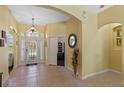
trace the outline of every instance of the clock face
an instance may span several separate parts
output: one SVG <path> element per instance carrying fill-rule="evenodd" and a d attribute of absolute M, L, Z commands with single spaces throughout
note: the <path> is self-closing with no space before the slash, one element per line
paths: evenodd
<path fill-rule="evenodd" d="M 75 34 L 70 34 L 69 38 L 68 39 L 68 43 L 71 48 L 74 48 L 77 42 L 77 39 Z"/>

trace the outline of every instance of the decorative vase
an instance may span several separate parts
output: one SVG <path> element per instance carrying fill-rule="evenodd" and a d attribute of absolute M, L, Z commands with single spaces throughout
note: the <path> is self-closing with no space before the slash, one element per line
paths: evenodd
<path fill-rule="evenodd" d="M 78 65 L 77 64 L 73 64 L 73 68 L 75 77 L 77 76 L 77 67 Z"/>
<path fill-rule="evenodd" d="M 72 61 L 73 69 L 75 77 L 77 76 L 78 63 L 78 61 L 79 49 L 77 48 L 75 48 L 73 54 Z"/>

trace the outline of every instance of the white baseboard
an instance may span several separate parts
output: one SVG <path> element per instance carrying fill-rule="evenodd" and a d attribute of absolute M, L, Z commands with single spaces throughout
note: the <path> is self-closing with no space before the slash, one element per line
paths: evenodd
<path fill-rule="evenodd" d="M 113 69 L 110 69 L 108 70 L 116 73 L 121 74 L 121 72 Z"/>
<path fill-rule="evenodd" d="M 82 76 L 82 80 L 86 79 L 93 76 L 104 73 L 109 71 L 114 72 L 120 74 L 122 73 L 113 69 L 106 69 L 101 71 L 100 71 L 89 74 L 83 77 Z"/>
<path fill-rule="evenodd" d="M 2 83 L 2 86 L 4 86 L 4 85 L 7 81 L 9 77 L 9 74 L 4 80 Z"/>
<path fill-rule="evenodd" d="M 106 69 L 104 70 L 92 73 L 82 77 L 82 80 L 86 79 L 93 76 L 104 73 L 104 72 L 108 72 L 109 70 L 110 69 Z"/>

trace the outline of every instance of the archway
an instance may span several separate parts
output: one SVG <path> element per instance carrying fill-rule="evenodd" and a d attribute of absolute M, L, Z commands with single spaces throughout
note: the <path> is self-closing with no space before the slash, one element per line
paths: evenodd
<path fill-rule="evenodd" d="M 103 57 L 103 62 L 106 66 L 106 68 L 112 71 L 116 72 L 120 74 L 122 71 L 122 25 L 119 23 L 111 23 L 104 25 L 98 29 L 100 37 L 99 40 L 100 38 L 99 42 L 100 42 L 99 46 L 100 44 L 99 48 L 100 46 L 102 51 L 101 53 L 103 54 L 101 54 Z M 121 83 L 121 78 L 120 81 Z"/>
<path fill-rule="evenodd" d="M 82 37 L 83 37 L 82 34 L 84 29 L 83 26 L 83 22 L 85 22 L 84 19 L 86 18 L 82 17 L 83 14 L 81 13 L 85 10 L 80 7 L 76 6 L 71 6 L 65 5 L 61 6 L 53 5 L 55 6 L 51 5 L 46 5 L 48 6 L 44 5 L 46 6 L 39 6 L 37 7 L 42 7 L 54 10 L 55 11 L 59 12 L 63 14 L 68 15 L 73 18 L 79 21 L 80 23 L 80 27 L 77 27 L 81 30 L 78 31 L 78 37 L 77 35 L 78 39 L 78 44 L 80 53 L 79 56 L 79 62 L 78 73 L 80 78 L 82 78 L 82 77 L 84 73 L 83 70 L 84 72 L 83 67 L 83 61 L 82 63 L 83 59 L 84 56 L 82 56 L 83 54 L 82 49 L 83 51 L 82 47 L 85 48 L 81 45 L 85 45 L 86 44 L 82 44 L 82 40 L 83 42 Z M 71 70 L 72 72 L 72 68 L 68 68 Z M 69 52 L 70 54 L 73 52 Z M 68 61 L 71 61 L 71 57 L 70 60 Z"/>
<path fill-rule="evenodd" d="M 80 23 L 80 26 L 75 25 L 77 26 L 77 29 L 72 30 L 72 32 L 76 32 L 76 33 L 78 36 L 77 37 L 78 37 L 78 40 L 79 41 L 78 44 L 81 52 L 80 51 L 79 64 L 81 65 L 79 66 L 79 74 L 81 76 L 82 73 L 82 39 L 79 38 L 82 38 L 82 24 L 81 21 L 77 18 L 73 16 L 71 16 L 75 20 L 75 22 L 77 22 Z M 61 12 L 62 10 L 60 9 L 57 10 L 57 11 L 65 14 L 66 13 L 66 15 L 69 15 L 69 16 L 72 15 L 72 14 L 65 11 L 65 13 L 64 12 Z M 66 50 L 71 50 L 70 52 L 68 52 L 69 55 L 72 55 L 71 53 L 72 53 L 71 51 L 73 51 L 73 49 L 70 49 L 70 48 Z M 69 64 L 71 66 L 71 62 L 72 60 L 71 60 L 71 56 L 70 56 L 70 58 L 69 58 Z M 66 39 L 68 39 L 68 37 L 71 32 L 71 30 L 69 31 L 69 33 L 67 33 L 68 34 L 67 36 Z M 49 9 L 55 10 L 56 11 L 56 9 L 54 7 Z M 47 38 L 47 35 L 44 35 L 44 37 L 46 39 Z M 47 46 L 47 44 L 45 40 L 45 46 Z M 45 29 L 48 29 L 48 27 L 45 26 Z M 66 43 L 66 46 L 68 46 L 68 43 Z M 44 6 L 40 6 L 46 8 L 47 6 L 44 7 Z M 70 22 L 71 25 L 71 22 L 73 23 L 74 21 L 72 21 Z M 52 6 L 49 6 L 49 7 L 52 7 Z M 78 27 L 80 30 L 78 30 Z M 64 22 L 62 24 L 64 23 L 65 24 L 66 22 L 65 23 Z M 40 7 L 39 5 L 38 7 Z M 81 11 L 83 10 L 81 9 Z M 29 27 L 29 25 L 27 27 Z M 75 27 L 74 25 L 73 27 Z M 22 30 L 20 32 L 24 30 Z M 71 69 L 72 70 L 72 68 Z M 58 10 L 59 10 L 59 11 Z M 26 28 L 27 29 L 27 28 Z"/>

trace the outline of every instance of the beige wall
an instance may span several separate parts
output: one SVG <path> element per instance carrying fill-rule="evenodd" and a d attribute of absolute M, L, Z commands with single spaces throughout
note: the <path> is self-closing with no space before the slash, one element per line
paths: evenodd
<path fill-rule="evenodd" d="M 31 29 L 29 28 L 33 25 L 29 24 L 22 24 L 18 23 L 18 26 L 17 24 L 19 35 L 21 32 L 25 32 Z M 45 33 L 44 31 L 45 27 L 46 26 L 35 25 L 36 28 L 38 32 Z"/>
<path fill-rule="evenodd" d="M 82 49 L 82 39 L 79 38 L 82 38 L 81 23 L 79 20 L 72 18 L 73 19 L 68 19 L 70 20 L 66 21 L 66 59 L 67 65 L 69 69 L 73 69 L 72 64 L 72 57 L 73 49 L 68 46 L 68 38 L 71 33 L 75 33 L 77 37 L 77 46 L 75 46 L 79 48 L 78 66 L 78 73 L 81 77 L 82 73 L 82 51 L 81 53 Z"/>
<path fill-rule="evenodd" d="M 97 33 L 98 35 L 97 26 L 97 15 L 94 13 L 87 12 L 87 16 L 84 20 L 82 26 L 82 56 L 83 54 L 82 59 L 82 66 L 83 64 L 82 71 L 83 71 L 82 76 L 85 76 L 92 73 L 103 70 L 104 67 L 98 67 L 100 66 L 96 64 L 98 64 L 98 60 L 97 56 L 98 56 L 96 49 L 97 49 Z"/>
<path fill-rule="evenodd" d="M 16 30 L 16 23 L 14 18 L 11 14 L 11 13 L 7 7 L 5 6 L 0 6 L 0 29 L 2 29 L 6 31 L 10 31 L 9 25 L 10 27 L 12 25 Z M 0 47 L 0 72 L 3 72 L 3 83 L 4 83 L 8 76 L 8 48 L 6 44 L 5 47 Z"/>
<path fill-rule="evenodd" d="M 121 23 L 122 25 L 124 18 L 123 20 L 124 14 L 123 12 L 122 12 L 124 8 L 124 6 L 122 5 L 116 5 L 104 11 L 99 13 L 98 16 L 98 28 L 102 27 L 104 25 L 114 23 Z M 114 16 L 113 17 L 113 15 L 114 15 Z"/>
<path fill-rule="evenodd" d="M 110 25 L 105 25 L 105 26 L 99 29 L 98 32 L 98 39 L 97 37 L 98 41 L 98 45 L 97 48 L 99 49 L 96 49 L 98 53 L 97 60 L 98 58 L 98 63 L 100 68 L 103 67 L 105 68 L 103 69 L 108 69 L 109 68 L 110 56 L 110 33 L 111 29 L 110 31 Z"/>
<path fill-rule="evenodd" d="M 62 22 L 55 23 L 47 24 L 46 27 L 46 33 L 48 37 L 50 36 L 54 36 L 61 35 L 65 36 L 66 29 L 65 22 L 66 21 Z"/>

